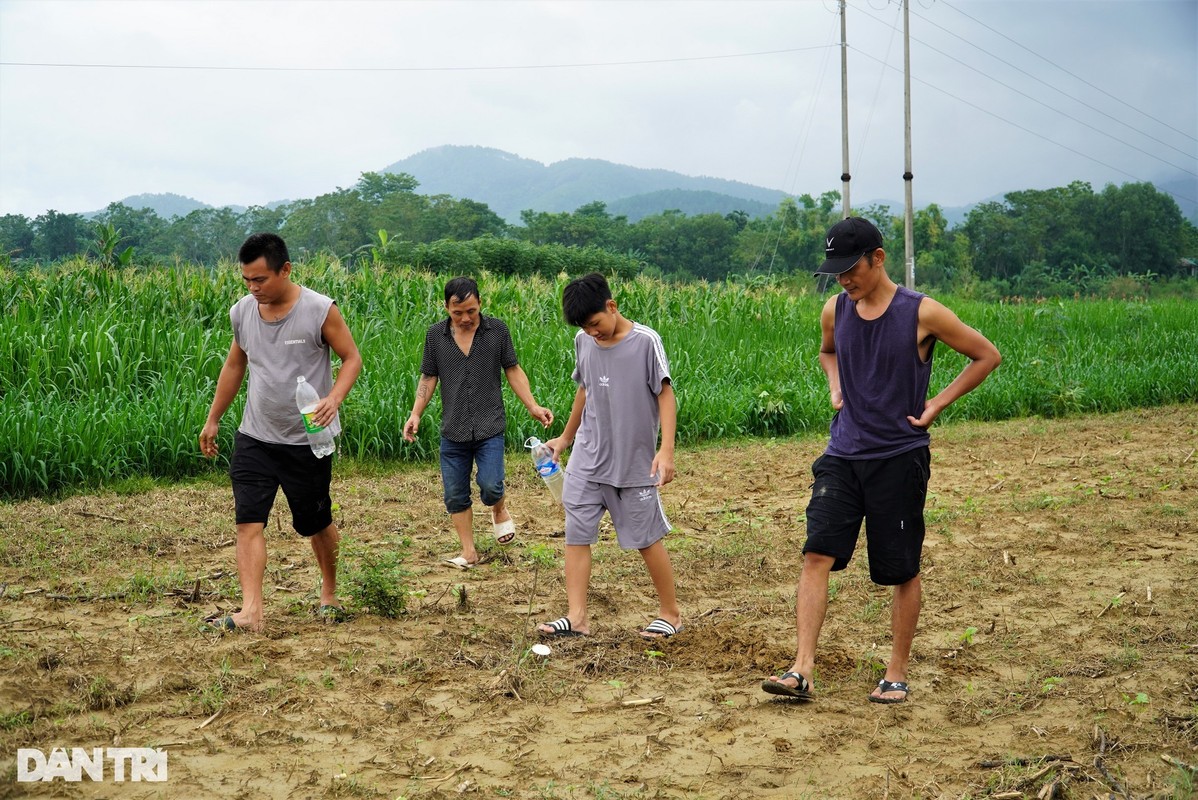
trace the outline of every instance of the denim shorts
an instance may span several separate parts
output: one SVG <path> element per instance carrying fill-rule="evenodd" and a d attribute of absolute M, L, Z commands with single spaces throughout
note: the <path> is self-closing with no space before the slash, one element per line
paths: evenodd
<path fill-rule="evenodd" d="M 806 513 L 807 537 L 803 550 L 835 558 L 832 570 L 842 570 L 848 565 L 854 552 L 863 519 L 866 527 L 867 550 L 871 580 L 878 585 L 900 585 L 919 575 L 925 528 L 923 514 L 930 471 L 930 451 L 925 446 L 890 458 L 871 460 L 850 460 L 824 454 L 813 463 L 812 470 L 815 480 Z"/>
<path fill-rule="evenodd" d="M 504 436 L 501 434 L 487 439 L 467 442 L 454 442 L 442 436 L 440 448 L 440 464 L 444 489 L 444 501 L 448 513 L 453 514 L 470 509 L 472 505 L 470 483 L 472 469 L 477 466 L 477 481 L 481 501 L 486 506 L 495 506 L 505 495 L 504 473 Z"/>
<path fill-rule="evenodd" d="M 259 523 L 266 524 L 279 488 L 283 489 L 292 514 L 292 524 L 297 533 L 305 537 L 317 534 L 332 524 L 330 488 L 333 458 L 316 458 L 308 445 L 290 445 L 263 442 L 238 431 L 235 435 L 234 451 L 230 461 L 230 474 L 235 501 L 237 524 Z"/>

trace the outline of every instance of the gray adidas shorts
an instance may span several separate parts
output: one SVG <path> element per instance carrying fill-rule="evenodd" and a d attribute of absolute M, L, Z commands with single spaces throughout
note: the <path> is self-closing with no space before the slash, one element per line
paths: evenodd
<path fill-rule="evenodd" d="M 565 540 L 567 545 L 594 545 L 598 540 L 600 522 L 605 512 L 609 513 L 616 532 L 618 546 L 626 550 L 642 550 L 661 540 L 672 528 L 665 514 L 657 486 L 629 487 L 616 487 L 573 476 L 567 472 L 563 489 L 563 504 L 566 514 Z"/>

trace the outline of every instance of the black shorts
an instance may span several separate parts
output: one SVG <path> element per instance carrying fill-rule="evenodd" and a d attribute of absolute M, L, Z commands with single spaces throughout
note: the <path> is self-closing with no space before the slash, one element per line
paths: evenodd
<path fill-rule="evenodd" d="M 235 502 L 237 524 L 259 523 L 266 524 L 279 487 L 282 487 L 292 514 L 294 530 L 303 537 L 312 536 L 332 524 L 330 488 L 332 457 L 316 458 L 308 445 L 288 445 L 262 442 L 239 431 L 235 435 L 234 451 L 230 463 L 230 474 Z"/>
<path fill-rule="evenodd" d="M 850 460 L 824 454 L 813 463 L 812 470 L 815 479 L 811 500 L 806 510 L 807 538 L 803 550 L 835 558 L 832 570 L 844 570 L 853 555 L 863 519 L 866 525 L 867 550 L 871 580 L 878 585 L 900 585 L 918 576 L 925 529 L 923 513 L 930 471 L 930 450 L 926 446 L 890 458 L 874 460 Z"/>

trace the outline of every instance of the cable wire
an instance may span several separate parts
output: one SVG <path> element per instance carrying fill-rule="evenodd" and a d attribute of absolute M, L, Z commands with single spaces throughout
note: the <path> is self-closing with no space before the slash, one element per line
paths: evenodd
<path fill-rule="evenodd" d="M 1126 141 L 1034 97 L 945 52 L 915 37 L 911 37 L 913 41 L 938 54 L 1049 110 L 1066 118 L 1124 146 L 1135 150 L 1175 169 L 1197 177 L 1198 173 L 1189 168 L 1175 164 L 1158 155 Z M 877 62 L 879 60 L 862 50 L 857 51 Z M 1000 119 L 1005 118 L 991 112 L 986 112 Z M 942 93 L 960 100 L 946 91 Z M 921 80 L 924 85 L 932 86 L 932 84 Z M 897 69 L 887 64 L 883 65 L 890 69 Z M 969 103 L 972 107 L 979 108 L 975 104 Z M 1123 175 L 1129 173 L 1119 170 Z M 1102 163 L 1095 158 L 1096 163 Z M 1049 141 L 1053 140 L 1042 137 Z"/>
<path fill-rule="evenodd" d="M 1198 141 L 1198 137 L 1185 131 L 1180 130 L 1140 109 L 1081 77 L 988 25 L 964 12 L 946 0 L 940 0 L 944 5 L 956 12 L 1007 40 L 1024 50 L 1086 85 L 1155 122 L 1193 140 Z"/>
<path fill-rule="evenodd" d="M 303 67 L 136 64 L 118 64 L 0 61 L 0 67 L 107 69 L 190 71 L 283 72 L 357 73 L 366 72 L 450 72 L 566 69 L 645 65 L 705 61 L 778 55 L 821 49 L 820 47 L 804 47 L 742 53 L 737 53 L 702 56 L 603 62 L 590 62 L 547 64 L 424 67 Z"/>

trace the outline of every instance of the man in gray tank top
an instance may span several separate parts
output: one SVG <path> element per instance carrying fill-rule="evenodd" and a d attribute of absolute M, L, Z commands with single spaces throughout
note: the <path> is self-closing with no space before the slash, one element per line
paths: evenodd
<path fill-rule="evenodd" d="M 230 460 L 230 473 L 235 500 L 238 574 L 243 596 L 242 610 L 227 616 L 215 615 L 206 621 L 217 630 L 263 630 L 263 581 L 266 561 L 265 526 L 279 487 L 284 490 L 298 535 L 309 538 L 323 579 L 317 615 L 327 621 L 341 621 L 345 614 L 336 596 L 336 566 L 339 532 L 332 520 L 330 495 L 331 457 L 317 458 L 309 447 L 305 425 L 295 403 L 297 376 L 303 376 L 321 398 L 311 413 L 312 423 L 340 433 L 339 408 L 363 369 L 356 343 L 333 300 L 291 281 L 291 265 L 285 242 L 275 234 L 259 233 L 248 237 L 239 252 L 243 279 L 249 292 L 229 311 L 234 337 L 219 377 L 208 417 L 198 439 L 203 456 L 215 458 L 220 419 L 235 399 L 249 371 L 247 401 Z M 336 381 L 332 379 L 330 349 L 342 360 Z"/>
<path fill-rule="evenodd" d="M 826 301 L 821 316 L 820 364 L 826 375 L 834 414 L 829 445 L 812 467 L 815 480 L 807 512 L 807 537 L 796 602 L 797 652 L 791 669 L 764 681 L 761 689 L 772 694 L 801 699 L 811 698 L 817 640 L 827 611 L 830 572 L 848 566 L 864 519 L 871 581 L 894 587 L 891 627 L 892 651 L 883 676 L 868 698 L 872 703 L 903 703 L 908 697 L 907 668 L 921 604 L 920 560 L 924 535 L 923 511 L 930 468 L 928 427 L 946 407 L 979 385 L 1000 364 L 1001 356 L 992 343 L 935 300 L 895 284 L 887 274 L 881 232 L 868 220 L 850 217 L 831 227 L 826 238 L 826 259 L 816 275 L 834 275 L 844 291 Z M 968 358 L 969 362 L 949 385 L 927 400 L 933 352 L 937 340 Z"/>

